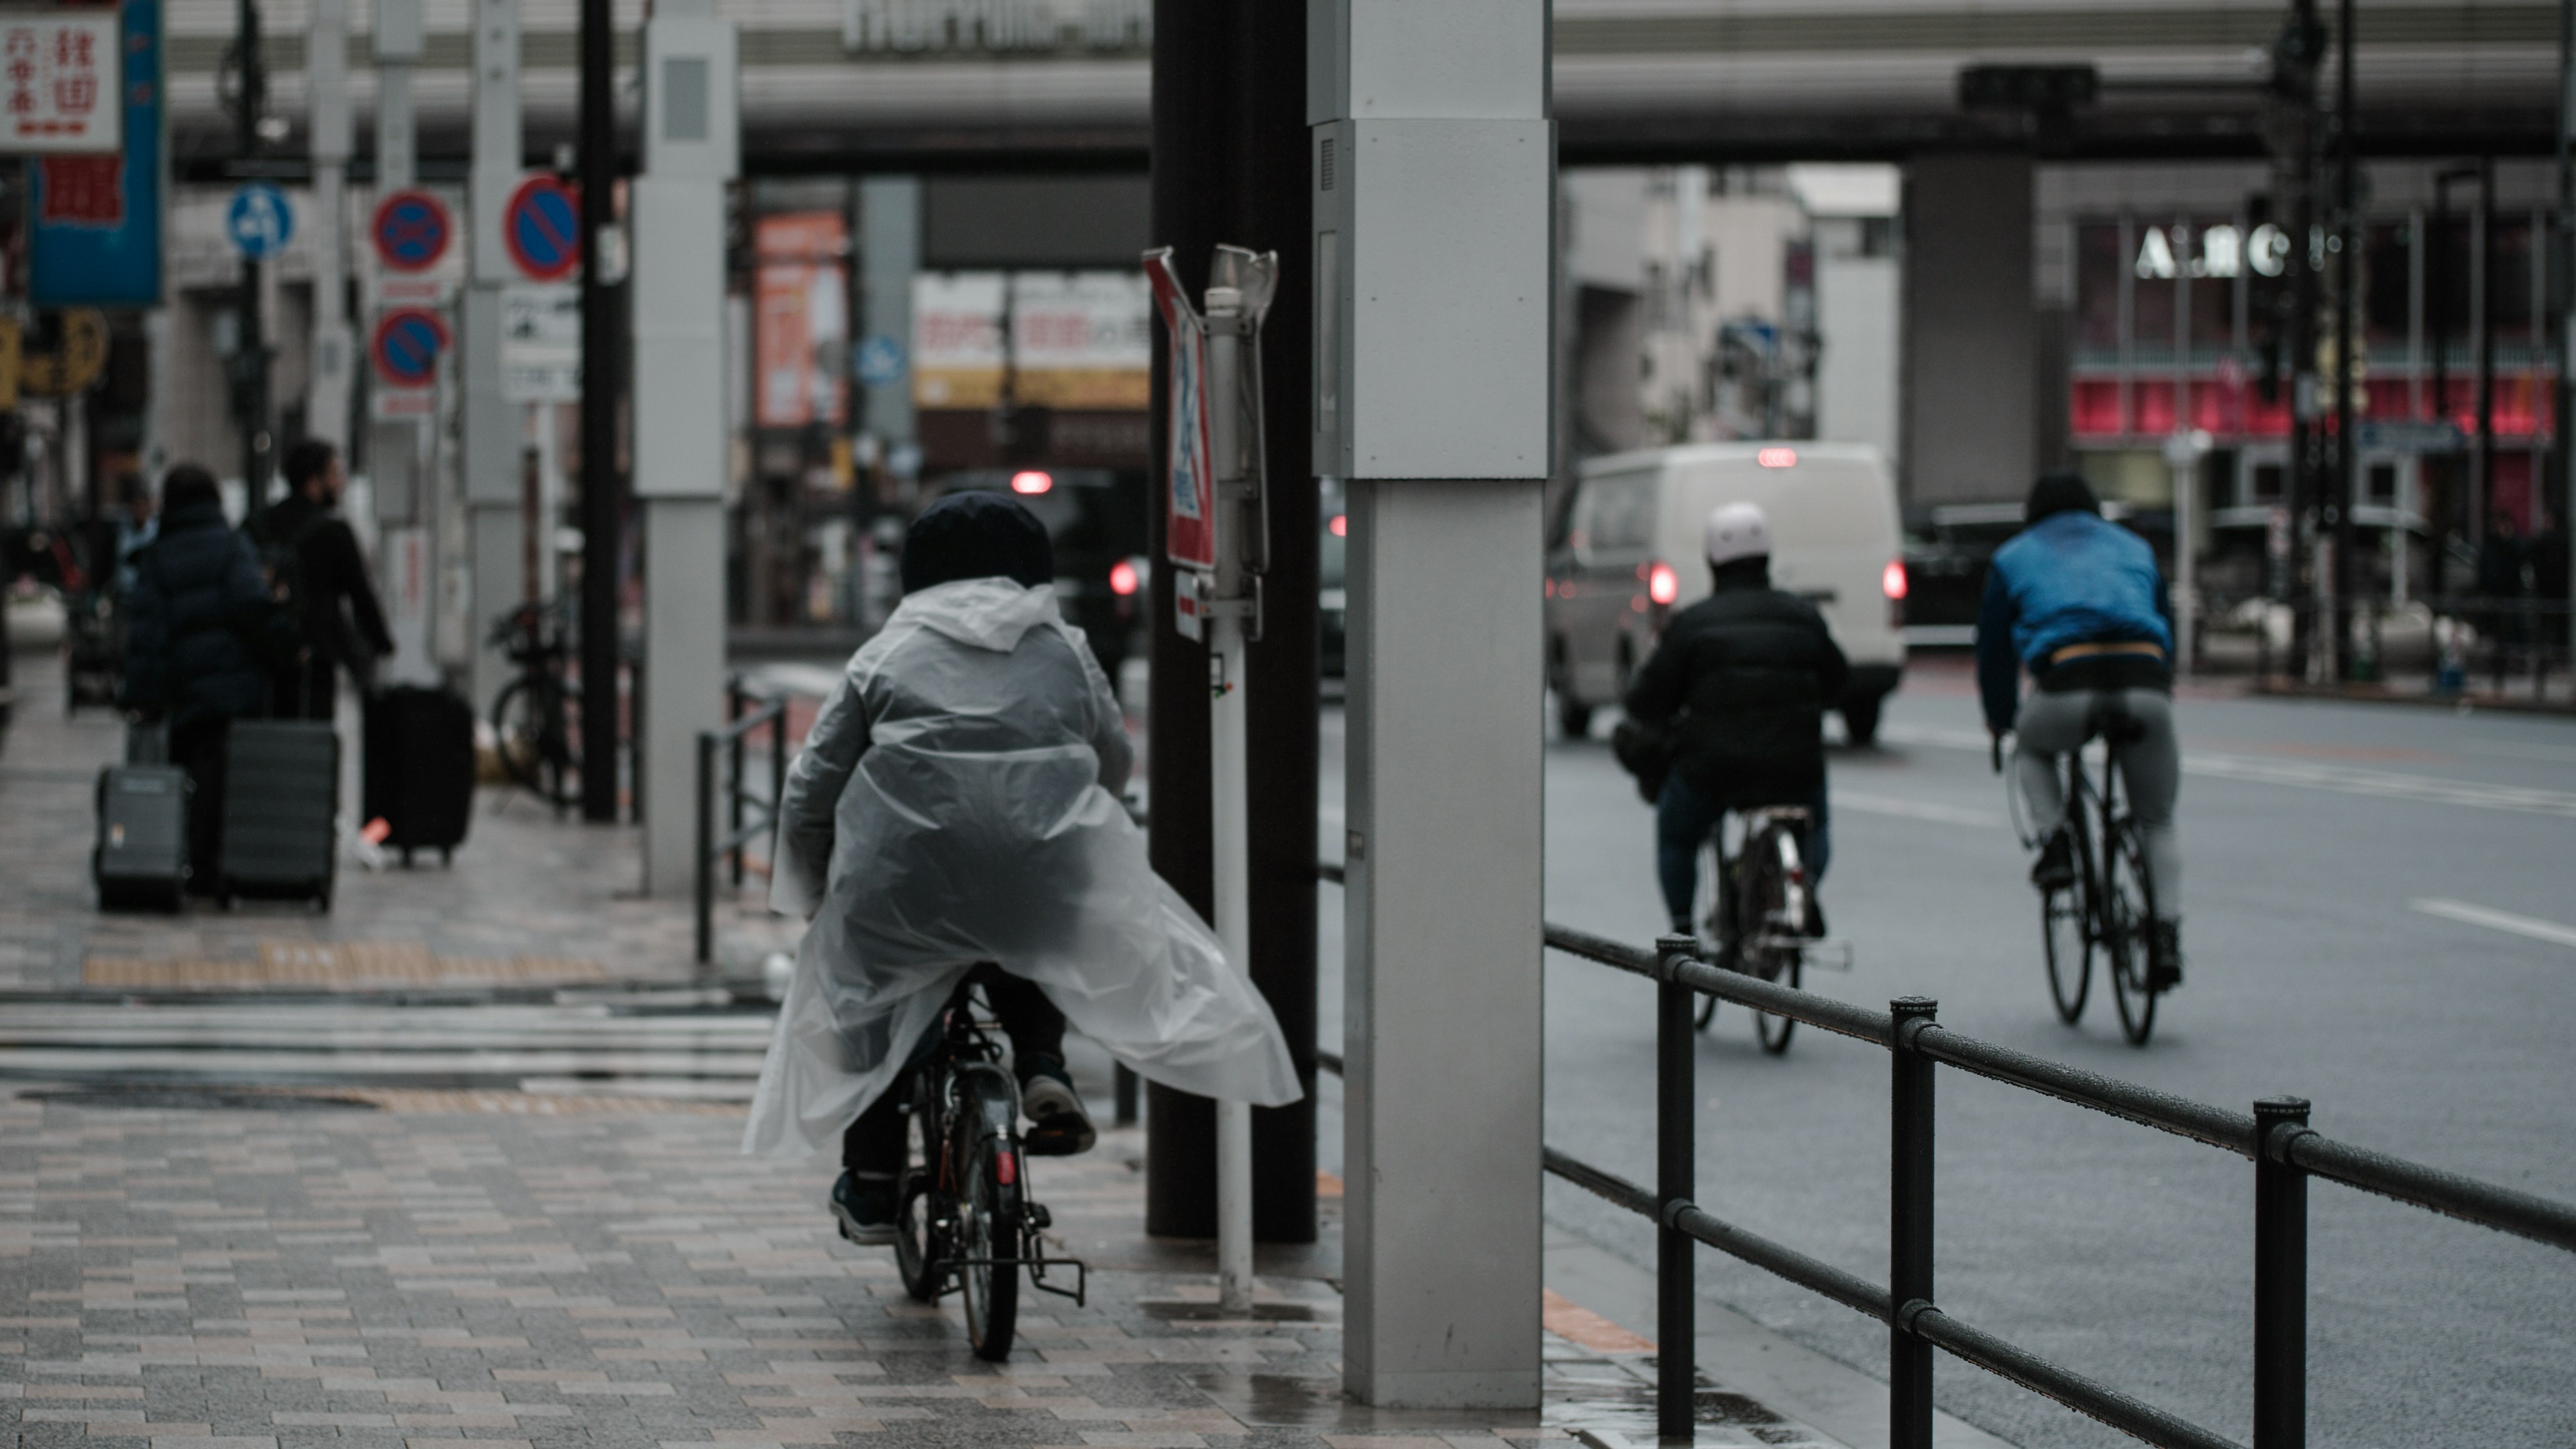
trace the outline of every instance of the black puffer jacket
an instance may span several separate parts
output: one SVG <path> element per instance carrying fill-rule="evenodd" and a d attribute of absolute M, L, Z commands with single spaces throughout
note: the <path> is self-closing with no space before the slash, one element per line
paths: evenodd
<path fill-rule="evenodd" d="M 1822 712 L 1840 699 L 1849 668 L 1817 609 L 1804 599 L 1770 588 L 1764 563 L 1747 561 L 1716 571 L 1714 593 L 1670 619 L 1653 654 L 1633 681 L 1623 705 L 1631 718 L 1672 731 L 1676 748 L 1672 766 L 1694 790 L 1731 804 L 1804 804 L 1823 783 Z"/>
<path fill-rule="evenodd" d="M 265 714 L 271 694 L 271 652 L 281 641 L 279 615 L 248 540 L 227 525 L 218 504 L 201 502 L 166 511 L 155 543 L 136 556 L 122 703 L 127 707 L 161 713 L 175 726 L 208 716 L 241 717 Z"/>

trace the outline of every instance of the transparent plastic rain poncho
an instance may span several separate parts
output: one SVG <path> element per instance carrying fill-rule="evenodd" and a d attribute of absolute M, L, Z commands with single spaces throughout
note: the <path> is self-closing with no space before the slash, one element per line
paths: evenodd
<path fill-rule="evenodd" d="M 1149 868 L 1143 838 L 1118 797 L 1132 759 L 1114 694 L 1079 633 L 1062 623 L 1052 588 L 977 577 L 906 595 L 883 630 L 859 650 L 824 704 L 786 782 L 771 899 L 774 910 L 811 916 L 746 1128 L 744 1151 L 785 1156 L 823 1149 L 894 1083 L 958 982 L 976 962 L 989 962 L 1038 984 L 1078 1031 L 1150 1080 L 1202 1095 L 1275 1107 L 1302 1095 L 1285 1041 L 1267 1004 L 1188 905 Z"/>

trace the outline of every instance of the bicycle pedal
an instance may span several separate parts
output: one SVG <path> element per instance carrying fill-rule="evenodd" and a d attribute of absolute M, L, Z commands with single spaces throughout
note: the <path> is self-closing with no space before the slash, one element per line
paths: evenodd
<path fill-rule="evenodd" d="M 1026 1222 L 1031 1228 L 1042 1231 L 1051 1228 L 1052 1224 L 1051 1212 L 1042 1204 L 1029 1204 L 1026 1210 Z"/>

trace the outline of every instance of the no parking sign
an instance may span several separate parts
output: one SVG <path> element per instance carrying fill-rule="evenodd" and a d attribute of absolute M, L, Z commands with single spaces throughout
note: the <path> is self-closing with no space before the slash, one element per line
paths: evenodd
<path fill-rule="evenodd" d="M 426 388 L 434 384 L 438 356 L 447 348 L 449 337 L 444 321 L 434 312 L 408 307 L 387 312 L 378 322 L 370 351 L 379 378 L 386 387 L 398 389 Z"/>
<path fill-rule="evenodd" d="M 503 214 L 503 239 L 510 256 L 531 280 L 548 281 L 565 278 L 579 266 L 581 229 L 577 193 L 552 175 L 541 173 L 529 176 L 510 197 Z"/>
<path fill-rule="evenodd" d="M 435 266 L 447 249 L 452 231 L 446 206 L 438 197 L 421 190 L 405 190 L 386 195 L 374 214 L 371 235 L 381 263 L 389 270 L 405 273 L 421 272 Z"/>

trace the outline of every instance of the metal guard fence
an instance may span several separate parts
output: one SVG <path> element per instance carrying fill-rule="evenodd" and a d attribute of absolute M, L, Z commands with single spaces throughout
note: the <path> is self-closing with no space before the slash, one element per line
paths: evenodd
<path fill-rule="evenodd" d="M 697 735 L 695 793 L 695 961 L 702 967 L 712 964 L 714 948 L 714 907 L 718 861 L 730 855 L 731 885 L 738 891 L 746 879 L 746 845 L 774 830 L 789 762 L 787 692 L 759 694 L 737 676 L 728 681 L 728 725 L 721 731 L 702 731 Z M 765 727 L 770 731 L 767 796 L 752 793 L 745 784 L 748 738 Z M 727 815 L 726 834 L 717 836 L 716 823 L 720 798 Z M 725 764 L 719 787 L 719 756 Z"/>
<path fill-rule="evenodd" d="M 1937 1024 L 1935 1002 L 1911 996 L 1880 1012 L 1723 970 L 1700 959 L 1689 937 L 1663 937 L 1649 950 L 1550 923 L 1543 929 L 1546 947 L 1657 983 L 1657 1183 L 1653 1190 L 1552 1148 L 1543 1149 L 1544 1170 L 1658 1225 L 1658 1433 L 1687 1438 L 1693 1425 L 1693 1243 L 1713 1247 L 1890 1326 L 1890 1442 L 1897 1449 L 1931 1449 L 1931 1351 L 1937 1348 L 2149 1443 L 2179 1449 L 2239 1449 L 2228 1439 L 1945 1314 L 1934 1298 L 1934 1068 L 1944 1065 L 2233 1152 L 2256 1168 L 2254 1449 L 2300 1449 L 2306 1439 L 2307 1179 L 2325 1179 L 2576 1253 L 2576 1208 L 2330 1139 L 2308 1127 L 2306 1099 L 2265 1098 L 2244 1114 L 2110 1078 L 1955 1033 Z M 1703 993 L 1888 1049 L 1892 1057 L 1891 1283 L 1885 1287 L 1724 1221 L 1694 1202 L 1695 993 Z M 1320 878 L 1342 884 L 1343 868 L 1324 862 Z M 1319 1052 L 1320 1064 L 1340 1075 L 1342 1058 Z"/>

